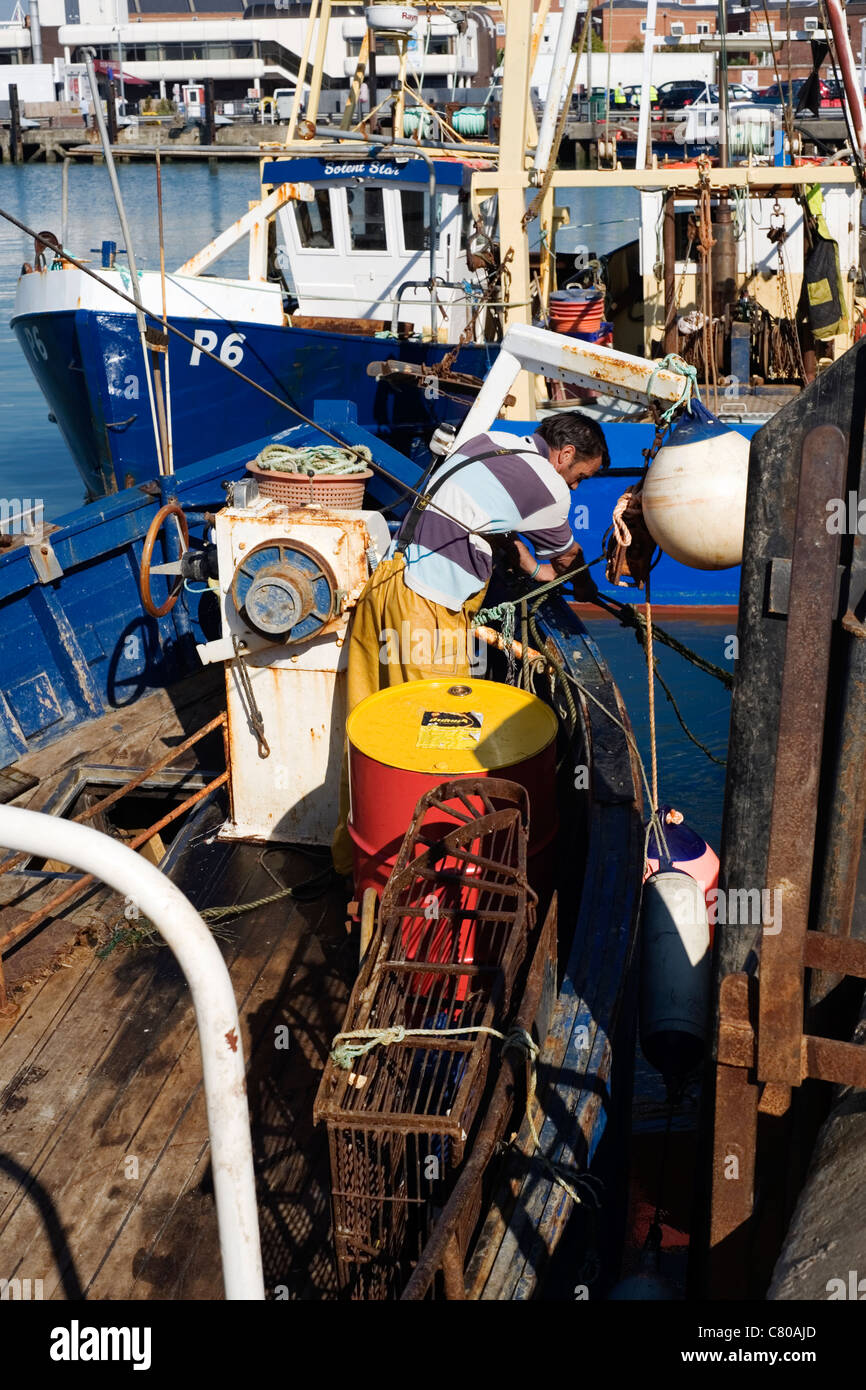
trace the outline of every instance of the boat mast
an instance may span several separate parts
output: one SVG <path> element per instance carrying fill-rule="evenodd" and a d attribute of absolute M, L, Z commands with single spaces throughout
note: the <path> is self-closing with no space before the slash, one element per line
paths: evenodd
<path fill-rule="evenodd" d="M 523 216 L 525 208 L 527 130 L 531 68 L 532 0 L 507 0 L 506 18 L 507 34 L 505 53 L 499 148 L 500 152 L 498 186 L 499 204 L 500 252 L 502 262 L 509 256 L 510 284 L 507 304 L 503 312 L 504 328 L 517 324 L 531 325 L 531 286 L 528 237 L 523 226 Z M 511 409 L 512 418 L 531 418 L 535 412 L 534 378 L 522 371 L 514 384 L 515 405 Z"/>
<path fill-rule="evenodd" d="M 130 270 L 131 290 L 136 306 L 136 318 L 142 349 L 146 382 L 153 426 L 156 457 L 160 476 L 166 474 L 165 451 L 164 409 L 162 399 L 156 400 L 150 367 L 146 320 L 131 236 L 99 93 L 93 60 L 94 50 L 86 47 L 83 52 L 94 109 L 94 113 L 123 237 L 126 243 L 126 253 Z M 108 102 L 113 102 L 112 90 L 109 85 Z"/>
<path fill-rule="evenodd" d="M 579 0 L 564 0 L 560 18 L 560 24 L 545 105 L 539 131 L 534 167 L 542 171 L 546 170 L 551 154 L 560 106 L 566 85 L 566 76 L 572 51 L 577 21 Z M 654 8 L 655 0 L 650 0 L 650 4 Z"/>
<path fill-rule="evenodd" d="M 314 64 L 310 82 L 310 88 L 306 113 L 307 118 L 314 127 L 317 120 L 328 35 L 331 19 L 331 0 L 322 0 L 322 6 L 319 18 Z"/>

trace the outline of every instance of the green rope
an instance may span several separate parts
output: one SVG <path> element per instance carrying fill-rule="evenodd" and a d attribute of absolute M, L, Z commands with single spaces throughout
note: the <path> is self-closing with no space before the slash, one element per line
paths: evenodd
<path fill-rule="evenodd" d="M 684 378 L 680 397 L 661 413 L 661 420 L 665 425 L 669 424 L 678 410 L 684 405 L 688 408 L 693 394 L 700 401 L 698 386 L 697 369 L 683 360 L 677 353 L 671 353 L 659 359 L 655 365 L 644 392 L 651 400 L 654 379 L 661 370 L 669 370 Z"/>
<path fill-rule="evenodd" d="M 295 890 L 289 887 L 262 898 L 238 905 L 216 906 L 202 910 L 199 915 L 206 921 L 218 922 L 235 917 L 293 895 Z"/>
<path fill-rule="evenodd" d="M 653 805 L 652 796 L 643 760 L 634 735 L 596 696 L 565 668 L 563 663 L 540 638 L 535 620 L 541 597 L 583 570 L 587 570 L 606 557 L 602 554 L 579 568 L 542 585 L 516 601 L 508 601 L 479 611 L 473 618 L 473 626 L 483 625 L 488 619 L 503 621 L 507 610 L 514 614 L 518 603 L 536 600 L 529 618 L 530 629 L 541 655 L 533 665 L 540 668 L 543 662 L 551 681 L 551 696 L 555 699 L 557 679 L 572 722 L 572 731 L 576 726 L 579 715 L 569 686 L 574 685 L 585 697 L 593 701 L 598 707 L 622 732 L 638 763 L 650 813 L 647 829 L 647 837 L 652 829 L 656 834 L 656 841 L 667 855 L 667 844 L 664 829 Z M 730 676 L 665 634 L 670 645 L 678 649 L 703 668 L 719 675 L 727 683 L 733 681 Z M 637 627 L 637 618 L 645 622 L 632 605 L 621 604 L 620 613 L 629 609 L 633 625 Z M 660 630 L 654 627 L 654 634 Z"/>
<path fill-rule="evenodd" d="M 366 471 L 373 459 L 370 450 L 363 445 L 351 450 L 330 445 L 314 445 L 306 447 L 293 447 L 279 443 L 272 443 L 265 446 L 254 460 L 254 466 L 271 471 L 333 476 L 351 475 Z"/>
<path fill-rule="evenodd" d="M 507 600 L 495 605 L 479 610 L 472 618 L 472 626 L 484 626 L 490 621 L 503 622 L 509 609 L 513 617 L 517 605 L 539 599 L 544 595 L 562 585 L 571 581 L 579 574 L 590 569 L 594 565 L 605 559 L 605 552 L 590 561 L 531 590 L 516 600 Z"/>
<path fill-rule="evenodd" d="M 579 1185 L 595 1206 L 599 1207 L 599 1197 L 594 1185 L 601 1186 L 600 1179 L 588 1173 L 576 1173 L 552 1162 L 542 1150 L 540 1137 L 532 1112 L 536 1100 L 537 1072 L 536 1062 L 540 1049 L 526 1029 L 516 1027 L 506 1034 L 489 1026 L 480 1025 L 442 1029 L 406 1028 L 399 1024 L 379 1029 L 361 1029 L 337 1034 L 333 1040 L 330 1056 L 336 1066 L 349 1071 L 354 1060 L 367 1054 L 378 1046 L 388 1046 L 414 1039 L 452 1037 L 474 1034 L 486 1034 L 501 1041 L 503 1055 L 510 1050 L 518 1050 L 524 1054 L 527 1064 L 526 1118 L 533 1144 L 533 1151 L 554 1180 L 577 1205 L 584 1204 L 584 1198 L 578 1190 Z"/>
<path fill-rule="evenodd" d="M 454 1036 L 484 1033 L 504 1041 L 506 1035 L 495 1029 L 482 1025 L 450 1029 L 431 1029 L 405 1028 L 399 1024 L 387 1028 L 375 1029 L 361 1029 L 337 1034 L 333 1040 L 330 1055 L 336 1066 L 344 1070 L 350 1070 L 353 1062 L 379 1046 L 387 1046 L 416 1038 Z M 350 1039 L 365 1039 L 355 1043 Z"/>
<path fill-rule="evenodd" d="M 536 615 L 538 604 L 529 616 L 530 632 L 538 650 L 549 669 L 549 676 L 551 688 L 551 697 L 555 699 L 557 680 L 559 682 L 570 721 L 570 734 L 574 732 L 579 718 L 576 704 L 568 683 L 564 678 L 566 672 L 562 661 L 548 643 L 543 640 L 537 626 Z"/>

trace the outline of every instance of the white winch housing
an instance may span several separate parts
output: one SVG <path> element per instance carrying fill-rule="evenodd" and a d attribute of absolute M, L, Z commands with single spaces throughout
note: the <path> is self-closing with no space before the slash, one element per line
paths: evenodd
<path fill-rule="evenodd" d="M 346 632 L 351 611 L 373 567 L 384 554 L 390 539 L 385 519 L 375 511 L 334 511 L 310 506 L 290 507 L 259 495 L 247 506 L 228 506 L 218 513 L 215 524 L 223 636 L 198 648 L 202 662 L 225 661 L 231 800 L 230 818 L 221 832 L 225 837 L 309 844 L 329 844 L 336 823 L 346 715 Z M 256 731 L 255 713 L 260 713 L 267 752 Z"/>

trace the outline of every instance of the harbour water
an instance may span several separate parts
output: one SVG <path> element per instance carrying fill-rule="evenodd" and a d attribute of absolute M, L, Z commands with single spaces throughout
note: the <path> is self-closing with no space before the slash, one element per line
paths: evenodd
<path fill-rule="evenodd" d="M 22 261 L 33 261 L 33 244 L 11 225 L 0 220 L 0 496 L 37 497 L 43 501 L 45 519 L 52 520 L 81 504 L 83 489 L 60 431 L 48 418 L 48 408 L 9 326 L 14 304 L 15 286 Z M 257 162 L 224 163 L 214 175 L 204 161 L 170 163 L 163 166 L 163 194 L 167 269 L 173 269 L 244 212 L 258 193 Z M 109 239 L 123 245 L 106 167 L 87 163 L 70 168 L 68 250 L 99 265 L 101 241 Z M 0 206 L 36 230 L 52 230 L 59 236 L 61 224 L 61 173 L 58 165 L 11 166 L 0 166 Z M 159 254 L 155 169 L 151 164 L 117 166 L 139 269 L 158 269 Z M 246 246 L 234 247 L 218 264 L 219 274 L 245 275 Z"/>

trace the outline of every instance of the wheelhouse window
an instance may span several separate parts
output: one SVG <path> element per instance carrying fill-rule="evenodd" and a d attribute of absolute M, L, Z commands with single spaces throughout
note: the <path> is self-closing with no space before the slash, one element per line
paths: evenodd
<path fill-rule="evenodd" d="M 401 206 L 404 246 L 407 251 L 429 250 L 430 245 L 430 208 L 429 191 L 405 189 L 401 193 Z M 437 223 L 441 226 L 442 216 L 441 195 L 436 195 Z"/>
<path fill-rule="evenodd" d="M 295 217 L 301 246 L 306 249 L 334 249 L 334 240 L 330 204 L 330 195 L 328 189 L 317 189 L 314 202 L 296 202 L 295 207 Z"/>
<path fill-rule="evenodd" d="M 354 250 L 377 251 L 387 251 L 387 242 L 383 190 L 378 187 L 357 187 L 346 190 L 349 214 L 349 225 L 351 245 Z"/>

